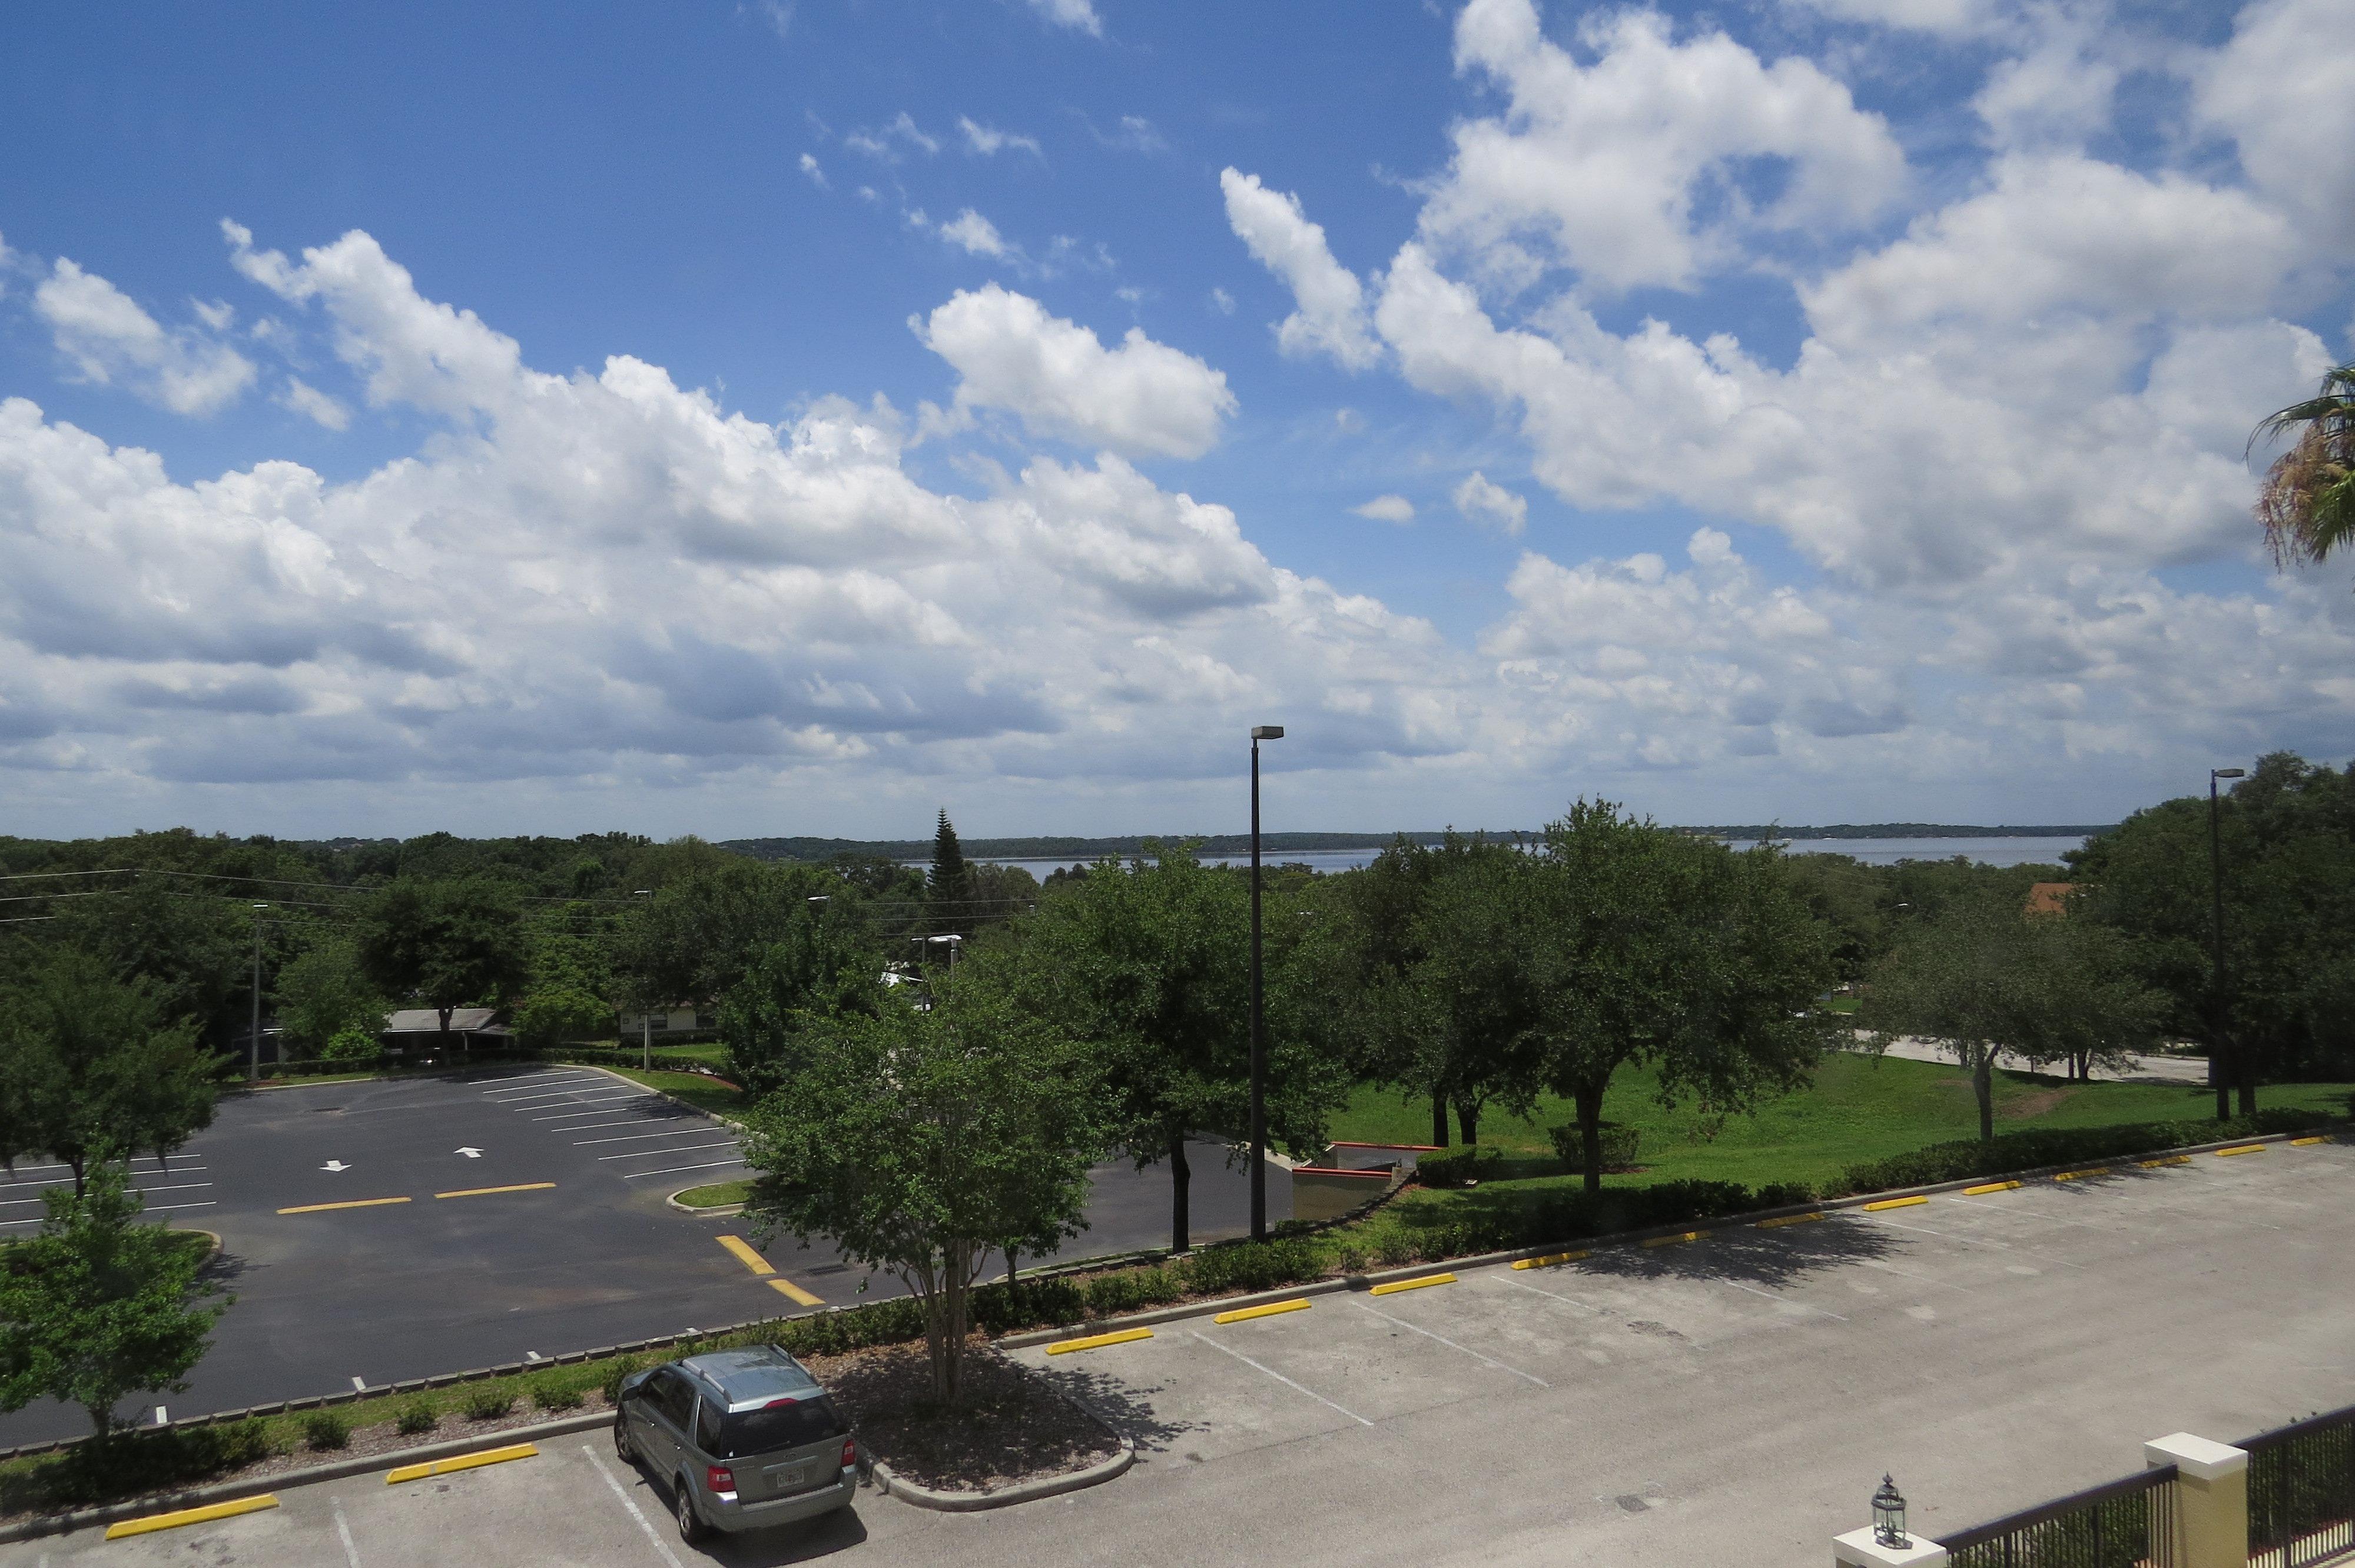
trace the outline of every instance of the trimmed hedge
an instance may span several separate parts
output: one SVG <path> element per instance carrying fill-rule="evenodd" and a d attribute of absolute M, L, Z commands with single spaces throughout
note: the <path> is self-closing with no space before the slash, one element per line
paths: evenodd
<path fill-rule="evenodd" d="M 1608 1188 L 1593 1194 L 1581 1190 L 1506 1190 L 1491 1203 L 1477 1202 L 1446 1221 L 1409 1227 L 1377 1243 L 1375 1261 L 1386 1266 L 1565 1241 L 1733 1215 L 1813 1200 L 1815 1194 L 1804 1188 L 1774 1184 L 1753 1190 L 1740 1183 L 1686 1180 L 1639 1187 Z M 1410 1246 L 1415 1256 L 1395 1255 Z"/>
<path fill-rule="evenodd" d="M 1849 1167 L 1827 1196 L 1935 1184 L 2052 1166 L 2087 1163 L 2156 1152 L 2178 1147 L 2269 1134 L 2297 1132 L 2332 1123 L 2337 1118 L 2319 1111 L 2279 1107 L 2228 1121 L 2200 1120 L 2150 1122 L 2072 1129 L 2037 1129 L 2001 1134 L 1989 1142 L 1972 1139 L 1937 1143 L 1897 1156 Z"/>
<path fill-rule="evenodd" d="M 36 1489 L 31 1496 L 16 1495 L 16 1486 L 0 1494 L 0 1506 L 68 1508 L 105 1502 L 120 1497 L 197 1483 L 275 1456 L 263 1422 L 251 1419 L 241 1422 L 193 1428 L 165 1428 L 116 1433 L 105 1440 L 80 1443 L 20 1483 Z"/>

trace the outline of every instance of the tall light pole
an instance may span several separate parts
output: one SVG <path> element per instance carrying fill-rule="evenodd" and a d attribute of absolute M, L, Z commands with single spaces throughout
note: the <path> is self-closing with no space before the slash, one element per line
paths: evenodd
<path fill-rule="evenodd" d="M 2231 1118 L 2232 1080 L 2239 1075 L 2239 1051 L 2227 1046 L 2227 1012 L 2220 815 L 2218 781 L 2245 777 L 2243 768 L 2211 769 L 2210 816 L 2211 863 L 2212 969 L 2211 1081 L 2215 1090 L 2217 1120 Z"/>
<path fill-rule="evenodd" d="M 266 904 L 252 904 L 253 918 L 252 984 L 249 1044 L 249 1082 L 259 1084 L 260 995 L 261 969 L 261 938 L 263 924 L 260 912 L 269 907 Z"/>
<path fill-rule="evenodd" d="M 651 1072 L 651 1001 L 642 1001 L 641 1015 L 642 1030 L 642 1072 Z M 654 891 L 650 889 L 639 889 L 633 892 L 632 897 L 651 899 Z"/>
<path fill-rule="evenodd" d="M 1281 726 L 1257 726 L 1251 729 L 1251 867 L 1249 1001 L 1250 1022 L 1250 1217 L 1252 1239 L 1263 1242 L 1266 1234 L 1265 1150 L 1265 1059 L 1262 960 L 1260 741 L 1281 739 L 1285 732 Z"/>

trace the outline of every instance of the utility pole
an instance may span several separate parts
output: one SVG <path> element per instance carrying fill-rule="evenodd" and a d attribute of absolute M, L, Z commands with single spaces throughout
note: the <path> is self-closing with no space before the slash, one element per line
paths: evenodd
<path fill-rule="evenodd" d="M 1251 857 L 1249 997 L 1250 1057 L 1250 1224 L 1252 1239 L 1263 1242 L 1266 1236 L 1265 1147 L 1265 1056 L 1263 991 L 1260 782 L 1260 741 L 1280 739 L 1284 732 L 1281 726 L 1258 726 L 1251 729 Z"/>

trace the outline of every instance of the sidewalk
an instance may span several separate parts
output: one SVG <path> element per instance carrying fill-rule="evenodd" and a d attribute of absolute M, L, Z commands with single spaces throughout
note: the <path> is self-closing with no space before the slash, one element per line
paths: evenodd
<path fill-rule="evenodd" d="M 2206 1086 L 2209 1081 L 2207 1058 L 2138 1054 L 2129 1054 L 2127 1070 L 2113 1071 L 2097 1066 L 2090 1074 L 2094 1081 Z M 1954 1052 L 1943 1046 L 1913 1037 L 1892 1042 L 1885 1054 L 1902 1059 L 1955 1064 Z M 1997 1065 L 2013 1070 L 2065 1073 L 2065 1064 L 2051 1063 L 2038 1069 L 2008 1051 L 1998 1055 Z"/>

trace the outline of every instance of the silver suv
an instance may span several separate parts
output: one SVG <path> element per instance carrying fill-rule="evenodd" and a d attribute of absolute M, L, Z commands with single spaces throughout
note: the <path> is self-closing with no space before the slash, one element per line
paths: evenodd
<path fill-rule="evenodd" d="M 695 1356 L 630 1375 L 621 1385 L 614 1426 L 615 1452 L 623 1462 L 643 1467 L 669 1489 L 681 1538 L 693 1544 L 716 1531 L 733 1532 L 805 1520 L 849 1505 L 857 1488 L 857 1440 L 822 1386 L 795 1358 L 779 1347 L 768 1346 Z"/>

